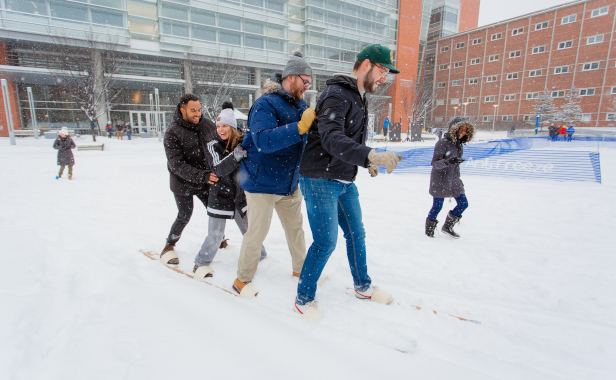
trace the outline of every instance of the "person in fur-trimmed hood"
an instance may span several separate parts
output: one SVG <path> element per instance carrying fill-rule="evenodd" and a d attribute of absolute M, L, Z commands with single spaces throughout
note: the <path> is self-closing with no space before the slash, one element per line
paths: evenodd
<path fill-rule="evenodd" d="M 217 136 L 207 143 L 205 154 L 208 163 L 213 173 L 218 177 L 218 181 L 210 186 L 208 198 L 207 211 L 209 217 L 208 234 L 195 260 L 194 273 L 200 267 L 210 265 L 214 258 L 224 238 L 226 219 L 234 219 L 242 234 L 246 233 L 248 226 L 248 222 L 246 214 L 247 208 L 245 193 L 239 185 L 239 171 L 240 161 L 248 155 L 241 145 L 243 134 L 238 128 L 233 106 L 231 102 L 225 102 L 222 106 L 222 110 L 216 121 Z M 261 260 L 265 258 L 267 254 L 264 247 L 261 247 Z"/>
<path fill-rule="evenodd" d="M 434 197 L 432 207 L 426 220 L 426 235 L 434 238 L 434 231 L 438 223 L 437 216 L 441 210 L 446 197 L 454 197 L 457 202 L 457 206 L 449 212 L 442 231 L 452 237 L 457 238 L 461 237 L 453 229 L 454 225 L 458 223 L 468 205 L 463 183 L 460 177 L 460 170 L 459 166 L 463 161 L 463 144 L 470 142 L 475 134 L 475 126 L 463 117 L 456 117 L 449 123 L 449 131 L 436 143 L 432 161 L 432 168 L 429 193 Z"/>
<path fill-rule="evenodd" d="M 301 205 L 303 197 L 298 185 L 299 169 L 308 131 L 316 117 L 315 112 L 302 98 L 305 91 L 310 88 L 312 79 L 312 69 L 300 53 L 296 53 L 287 63 L 282 73 L 278 72 L 264 82 L 262 89 L 263 95 L 253 104 L 248 117 L 248 130 L 242 144 L 248 155 L 241 163 L 241 186 L 245 191 L 248 208 L 248 229 L 243 238 L 238 264 L 237 277 L 232 287 L 239 293 L 253 278 L 258 266 L 262 244 L 269 230 L 272 214 L 275 209 L 284 228 L 289 250 L 292 256 L 293 274 L 299 277 L 306 254 Z"/>

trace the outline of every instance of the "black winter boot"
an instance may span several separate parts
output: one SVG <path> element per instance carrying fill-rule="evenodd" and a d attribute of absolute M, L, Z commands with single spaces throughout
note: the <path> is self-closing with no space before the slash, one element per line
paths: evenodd
<path fill-rule="evenodd" d="M 453 229 L 454 225 L 460 221 L 461 217 L 462 216 L 455 216 L 450 210 L 447 216 L 447 217 L 447 218 L 441 230 L 444 233 L 454 238 L 460 238 L 460 237 Z"/>
<path fill-rule="evenodd" d="M 438 220 L 431 220 L 427 218 L 426 220 L 425 229 L 425 234 L 429 237 L 434 238 L 434 233 L 436 226 L 437 228 Z"/>

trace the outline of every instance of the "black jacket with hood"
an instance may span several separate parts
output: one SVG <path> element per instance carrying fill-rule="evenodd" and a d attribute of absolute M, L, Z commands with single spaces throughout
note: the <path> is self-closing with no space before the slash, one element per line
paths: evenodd
<path fill-rule="evenodd" d="M 187 196 L 208 193 L 208 181 L 211 171 L 205 156 L 206 144 L 216 136 L 216 127 L 214 123 L 202 116 L 197 125 L 186 122 L 183 118 L 178 104 L 174 116 L 165 134 L 164 145 L 168 162 L 167 166 L 170 173 L 170 190 L 175 194 Z"/>
<path fill-rule="evenodd" d="M 457 197 L 465 193 L 465 189 L 460 177 L 460 171 L 459 164 L 450 164 L 447 160 L 453 157 L 463 158 L 463 144 L 471 141 L 475 132 L 475 128 L 473 124 L 459 117 L 453 120 L 449 126 L 449 131 L 436 143 L 433 155 L 429 194 L 436 198 Z M 467 127 L 467 133 L 462 139 L 458 139 L 458 132 L 461 127 Z"/>
<path fill-rule="evenodd" d="M 358 166 L 367 167 L 369 162 L 367 158 L 371 148 L 365 146 L 368 112 L 366 98 L 361 95 L 357 85 L 357 79 L 351 75 L 337 74 L 334 78 L 327 81 L 327 87 L 321 95 L 317 103 L 316 109 L 317 117 L 310 130 L 302 161 L 300 167 L 300 174 L 308 177 L 347 181 L 352 182 L 356 178 Z"/>
<path fill-rule="evenodd" d="M 209 216 L 224 219 L 233 219 L 235 210 L 239 210 L 241 216 L 245 217 L 247 206 L 245 194 L 239 184 L 239 163 L 235 158 L 231 151 L 226 149 L 227 141 L 223 140 L 218 136 L 207 143 L 206 157 L 211 170 L 215 173 L 219 180 L 215 184 L 211 185 L 209 190 L 207 211 Z"/>

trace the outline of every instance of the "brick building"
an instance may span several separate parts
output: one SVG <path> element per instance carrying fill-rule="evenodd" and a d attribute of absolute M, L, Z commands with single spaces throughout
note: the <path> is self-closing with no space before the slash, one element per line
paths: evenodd
<path fill-rule="evenodd" d="M 433 123 L 446 122 L 456 115 L 466 115 L 474 120 L 491 123 L 494 116 L 498 122 L 526 122 L 534 124 L 537 115 L 534 110 L 539 94 L 545 89 L 550 90 L 556 106 L 563 106 L 565 96 L 573 85 L 580 90 L 582 113 L 580 126 L 607 126 L 613 123 L 615 112 L 612 102 L 616 94 L 616 48 L 613 44 L 616 21 L 616 3 L 612 0 L 580 0 L 442 38 L 429 42 L 426 57 L 424 81 L 432 85 L 435 95 L 435 105 L 428 117 Z"/>

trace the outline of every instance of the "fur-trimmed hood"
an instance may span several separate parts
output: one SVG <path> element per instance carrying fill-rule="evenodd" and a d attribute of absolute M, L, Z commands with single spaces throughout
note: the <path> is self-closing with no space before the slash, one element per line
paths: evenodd
<path fill-rule="evenodd" d="M 264 81 L 262 85 L 261 90 L 263 94 L 277 94 L 282 88 L 283 90 L 281 83 L 270 78 L 269 78 Z"/>
<path fill-rule="evenodd" d="M 466 143 L 471 142 L 473 138 L 475 133 L 475 126 L 470 122 L 466 120 L 462 120 L 450 126 L 447 134 L 449 139 L 454 143 L 458 143 L 458 132 L 461 127 L 466 127 L 467 131 L 466 135 L 460 140 L 460 143 Z"/>

